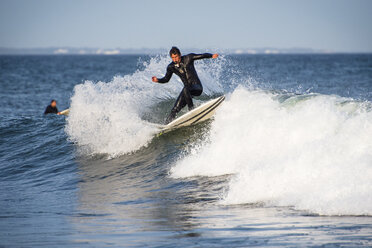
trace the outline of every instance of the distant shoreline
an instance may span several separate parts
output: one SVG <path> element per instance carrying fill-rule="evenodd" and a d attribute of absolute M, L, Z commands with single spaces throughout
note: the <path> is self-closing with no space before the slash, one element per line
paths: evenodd
<path fill-rule="evenodd" d="M 167 54 L 169 50 L 165 48 L 151 49 L 153 48 L 130 49 L 123 49 L 119 48 L 113 49 L 89 48 L 76 48 L 64 47 L 60 48 L 56 47 L 42 48 L 10 48 L 0 47 L 0 55 L 152 55 Z M 215 51 L 223 54 L 236 55 L 249 55 L 264 54 L 268 55 L 287 54 L 371 54 L 372 52 L 354 51 L 354 52 L 319 50 L 308 48 L 288 48 L 284 49 L 280 48 L 258 48 L 250 49 L 252 48 L 238 49 L 208 49 L 186 48 L 182 49 L 184 53 L 197 52 L 195 53 L 210 52 Z"/>
<path fill-rule="evenodd" d="M 123 56 L 149 56 L 166 55 L 168 54 L 161 52 L 163 53 L 122 53 L 113 55 L 97 54 L 77 54 L 73 53 L 65 54 L 58 54 L 36 53 L 0 53 L 0 57 L 3 56 L 56 56 L 54 57 L 63 56 L 80 56 L 82 57 L 87 56 L 92 56 L 113 57 L 118 56 L 116 57 Z M 372 53 L 372 52 L 345 52 L 323 53 L 319 53 L 313 52 L 315 53 L 280 53 L 272 54 L 258 53 L 254 54 L 244 53 L 237 54 L 239 53 L 222 53 L 223 55 L 234 56 L 256 56 L 261 55 L 266 56 L 270 56 L 293 55 L 371 55 Z"/>

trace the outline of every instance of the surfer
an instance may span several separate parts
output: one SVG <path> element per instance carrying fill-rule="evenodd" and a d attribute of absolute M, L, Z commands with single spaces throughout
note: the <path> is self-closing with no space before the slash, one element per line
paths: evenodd
<path fill-rule="evenodd" d="M 60 113 L 57 108 L 57 104 L 56 100 L 52 100 L 50 104 L 50 105 L 47 106 L 44 113 L 45 115 L 47 114 L 54 113 L 52 114 L 57 114 L 59 115 Z"/>
<path fill-rule="evenodd" d="M 172 47 L 169 54 L 172 59 L 172 61 L 167 67 L 166 75 L 162 78 L 152 77 L 152 81 L 158 83 L 167 83 L 171 78 L 173 73 L 179 76 L 183 83 L 184 87 L 181 92 L 176 101 L 166 121 L 168 123 L 175 119 L 176 115 L 181 109 L 187 105 L 189 110 L 193 109 L 194 105 L 193 106 L 192 96 L 199 96 L 203 93 L 203 88 L 194 66 L 194 61 L 196 60 L 208 58 L 218 58 L 219 54 L 209 54 L 211 53 L 197 54 L 191 53 L 187 55 L 181 56 L 180 50 L 176 47 Z"/>

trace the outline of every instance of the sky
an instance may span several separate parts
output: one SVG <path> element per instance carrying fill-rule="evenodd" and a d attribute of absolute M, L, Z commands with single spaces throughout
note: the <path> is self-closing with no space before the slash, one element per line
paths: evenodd
<path fill-rule="evenodd" d="M 114 48 L 162 48 L 174 45 L 190 48 L 208 48 L 227 49 L 271 47 L 284 49 L 293 48 L 308 48 L 341 52 L 372 52 L 372 0 L 244 0 L 199 0 L 173 1 L 165 0 L 119 0 L 0 0 L 0 47 L 15 48 L 74 47 L 86 47 L 107 49 Z"/>

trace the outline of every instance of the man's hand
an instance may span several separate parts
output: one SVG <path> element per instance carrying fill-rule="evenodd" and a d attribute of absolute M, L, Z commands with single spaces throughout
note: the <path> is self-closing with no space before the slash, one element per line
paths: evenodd
<path fill-rule="evenodd" d="M 158 82 L 158 81 L 157 77 L 153 76 L 152 79 L 153 82 Z"/>
<path fill-rule="evenodd" d="M 57 115 L 61 115 L 61 112 L 58 112 Z"/>
<path fill-rule="evenodd" d="M 219 54 L 215 53 L 217 54 L 213 54 L 212 57 L 214 59 L 218 58 L 219 56 Z"/>

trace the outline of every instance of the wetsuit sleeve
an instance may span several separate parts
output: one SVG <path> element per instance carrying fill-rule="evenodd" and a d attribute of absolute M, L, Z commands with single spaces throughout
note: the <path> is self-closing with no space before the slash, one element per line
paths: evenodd
<path fill-rule="evenodd" d="M 166 75 L 162 78 L 158 79 L 158 83 L 165 83 L 169 82 L 170 78 L 171 79 L 173 72 L 170 65 L 168 65 Z"/>
<path fill-rule="evenodd" d="M 44 114 L 46 114 L 50 113 L 49 110 L 49 106 L 47 106 L 44 112 Z"/>
<path fill-rule="evenodd" d="M 199 54 L 195 54 L 192 53 L 188 55 L 191 56 L 193 60 L 196 60 L 208 58 L 212 58 L 213 55 L 210 53 Z"/>

